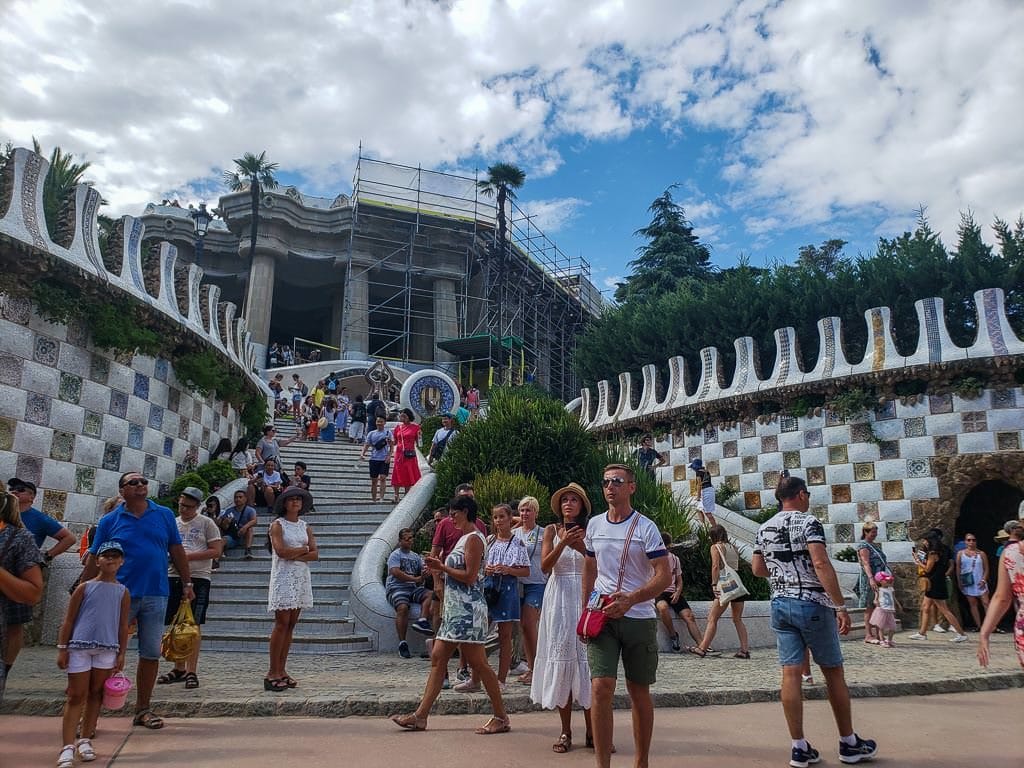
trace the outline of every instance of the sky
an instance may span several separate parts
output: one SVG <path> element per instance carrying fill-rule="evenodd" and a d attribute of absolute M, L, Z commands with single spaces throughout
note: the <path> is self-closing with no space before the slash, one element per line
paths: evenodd
<path fill-rule="evenodd" d="M 609 290 L 628 273 L 651 202 L 669 187 L 721 268 L 745 258 L 755 265 L 794 260 L 799 246 L 835 237 L 849 241 L 847 255 L 873 254 L 876 240 L 911 228 L 920 206 L 951 246 L 962 211 L 971 211 L 991 242 L 993 216 L 1014 221 L 1024 210 L 1024 4 L 1018 0 L 807 2 L 608 0 L 325 1 L 165 2 L 4 2 L 0 27 L 0 140 L 27 147 L 36 136 L 46 152 L 55 145 L 93 163 L 87 174 L 108 201 L 110 214 L 139 214 L 148 202 L 215 200 L 222 191 L 219 173 L 244 151 L 267 151 L 283 182 L 322 197 L 349 191 L 360 144 L 368 157 L 471 175 L 495 162 L 513 162 L 528 174 L 517 199 L 566 255 L 590 262 L 594 284 Z"/>

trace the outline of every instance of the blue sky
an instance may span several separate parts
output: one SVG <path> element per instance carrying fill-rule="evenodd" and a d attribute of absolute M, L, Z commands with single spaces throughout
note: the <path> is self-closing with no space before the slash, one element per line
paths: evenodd
<path fill-rule="evenodd" d="M 250 0 L 244 11 L 208 0 L 170 0 L 164 4 L 106 0 L 19 0 L 8 5 L 0 35 L 0 138 L 27 147 L 35 135 L 46 149 L 57 144 L 94 164 L 89 173 L 115 213 L 139 213 L 147 203 L 174 196 L 185 202 L 216 198 L 221 168 L 245 151 L 265 151 L 282 167 L 282 180 L 312 194 L 330 196 L 349 190 L 360 141 L 367 154 L 394 162 L 470 173 L 498 160 L 516 163 L 528 173 L 519 201 L 566 253 L 590 261 L 595 284 L 605 289 L 623 276 L 639 242 L 631 233 L 648 222 L 647 205 L 670 185 L 719 266 L 732 266 L 742 254 L 755 264 L 794 259 L 798 246 L 836 236 L 850 241 L 847 253 L 873 252 L 876 240 L 911 227 L 917 206 L 926 204 L 932 224 L 952 243 L 960 211 L 970 209 L 983 226 L 1024 212 L 1024 144 L 1019 137 L 1024 118 L 1024 4 L 1013 0 L 977 0 L 973 3 L 712 0 L 686 4 L 668 0 L 597 0 L 584 4 L 564 0 L 310 1 L 296 5 Z"/>

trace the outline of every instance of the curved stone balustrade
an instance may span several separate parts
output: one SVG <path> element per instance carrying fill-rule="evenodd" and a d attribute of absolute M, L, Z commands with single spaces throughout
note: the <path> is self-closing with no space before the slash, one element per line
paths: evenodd
<path fill-rule="evenodd" d="M 219 302 L 219 288 L 202 285 L 203 270 L 197 265 L 178 263 L 177 248 L 166 242 L 160 243 L 155 267 L 149 272 L 144 267 L 154 257 L 141 252 L 145 227 L 138 218 L 123 216 L 111 236 L 106 253 L 101 252 L 97 216 L 101 198 L 99 193 L 89 185 L 79 184 L 71 204 L 73 211 L 68 217 L 73 234 L 67 247 L 54 243 L 48 235 L 43 213 L 43 186 L 49 164 L 44 158 L 24 148 L 16 148 L 6 166 L 0 188 L 6 192 L 0 202 L 0 237 L 23 244 L 34 252 L 48 255 L 76 270 L 119 290 L 193 332 L 198 337 L 225 354 L 244 376 L 266 389 L 253 371 L 257 366 L 257 357 L 243 318 L 236 317 L 237 309 L 231 302 Z M 154 285 L 147 289 L 147 277 Z"/>
<path fill-rule="evenodd" d="M 685 407 L 816 383 L 945 363 L 1024 355 L 1024 342 L 1014 333 L 1006 314 L 1002 289 L 981 289 L 974 294 L 977 316 L 977 338 L 970 347 L 958 347 L 952 340 L 946 326 L 942 298 L 926 298 L 915 302 L 920 331 L 913 355 L 900 355 L 892 335 L 890 307 L 870 308 L 864 314 L 868 332 L 864 357 L 856 363 L 847 360 L 843 350 L 841 321 L 837 316 L 818 321 L 819 355 L 815 364 L 808 372 L 801 369 L 798 338 L 792 326 L 775 331 L 776 357 L 772 372 L 764 381 L 758 377 L 758 350 L 753 338 L 745 337 L 735 340 L 736 366 L 732 381 L 726 385 L 718 348 L 706 347 L 700 351 L 701 372 L 696 386 L 692 386 L 685 359 L 676 355 L 668 360 L 669 380 L 664 396 L 659 399 L 656 369 L 652 363 L 643 367 L 640 394 L 636 396 L 633 376 L 628 372 L 619 374 L 617 400 L 607 379 L 597 382 L 596 395 L 586 388 L 570 410 L 579 408 L 581 423 L 590 430 L 600 430 Z"/>

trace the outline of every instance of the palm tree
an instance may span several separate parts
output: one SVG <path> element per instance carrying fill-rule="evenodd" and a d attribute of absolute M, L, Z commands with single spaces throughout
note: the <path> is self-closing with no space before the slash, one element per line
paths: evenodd
<path fill-rule="evenodd" d="M 259 207 L 262 188 L 275 189 L 278 185 L 273 173 L 278 169 L 278 163 L 271 163 L 266 160 L 266 150 L 257 155 L 247 151 L 242 157 L 234 160 L 235 170 L 225 170 L 222 177 L 224 184 L 233 191 L 249 190 L 251 201 L 251 220 L 249 257 L 251 262 L 255 254 L 258 229 Z"/>
<path fill-rule="evenodd" d="M 515 165 L 503 162 L 494 164 L 487 169 L 489 178 L 476 182 L 480 191 L 485 197 L 490 197 L 496 194 L 497 221 L 498 227 L 497 232 L 499 245 L 504 249 L 507 229 L 506 218 L 506 200 L 515 199 L 515 191 L 524 184 L 526 176 L 525 172 Z"/>
<path fill-rule="evenodd" d="M 82 182 L 82 177 L 91 164 L 90 162 L 76 163 L 71 153 L 64 153 L 60 147 L 54 147 L 49 159 L 49 171 L 44 182 L 43 191 L 44 216 L 51 239 L 56 233 L 57 222 L 64 200 L 73 193 L 76 186 Z M 42 155 L 43 151 L 37 139 L 33 136 L 33 149 L 36 154 Z"/>

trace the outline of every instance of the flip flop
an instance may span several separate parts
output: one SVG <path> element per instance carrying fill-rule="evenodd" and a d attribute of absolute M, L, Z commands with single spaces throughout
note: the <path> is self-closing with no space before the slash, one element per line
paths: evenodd
<path fill-rule="evenodd" d="M 694 646 L 695 647 L 688 647 L 687 652 L 698 657 L 703 659 L 708 655 L 706 651 L 702 650 L 698 647 Z"/>
<path fill-rule="evenodd" d="M 478 735 L 491 735 L 509 732 L 511 729 L 510 718 L 500 718 L 496 716 L 492 716 L 482 727 L 476 729 L 475 732 Z"/>
<path fill-rule="evenodd" d="M 157 684 L 170 684 L 182 682 L 186 681 L 187 671 L 175 668 L 169 672 L 162 675 L 157 679 Z"/>

